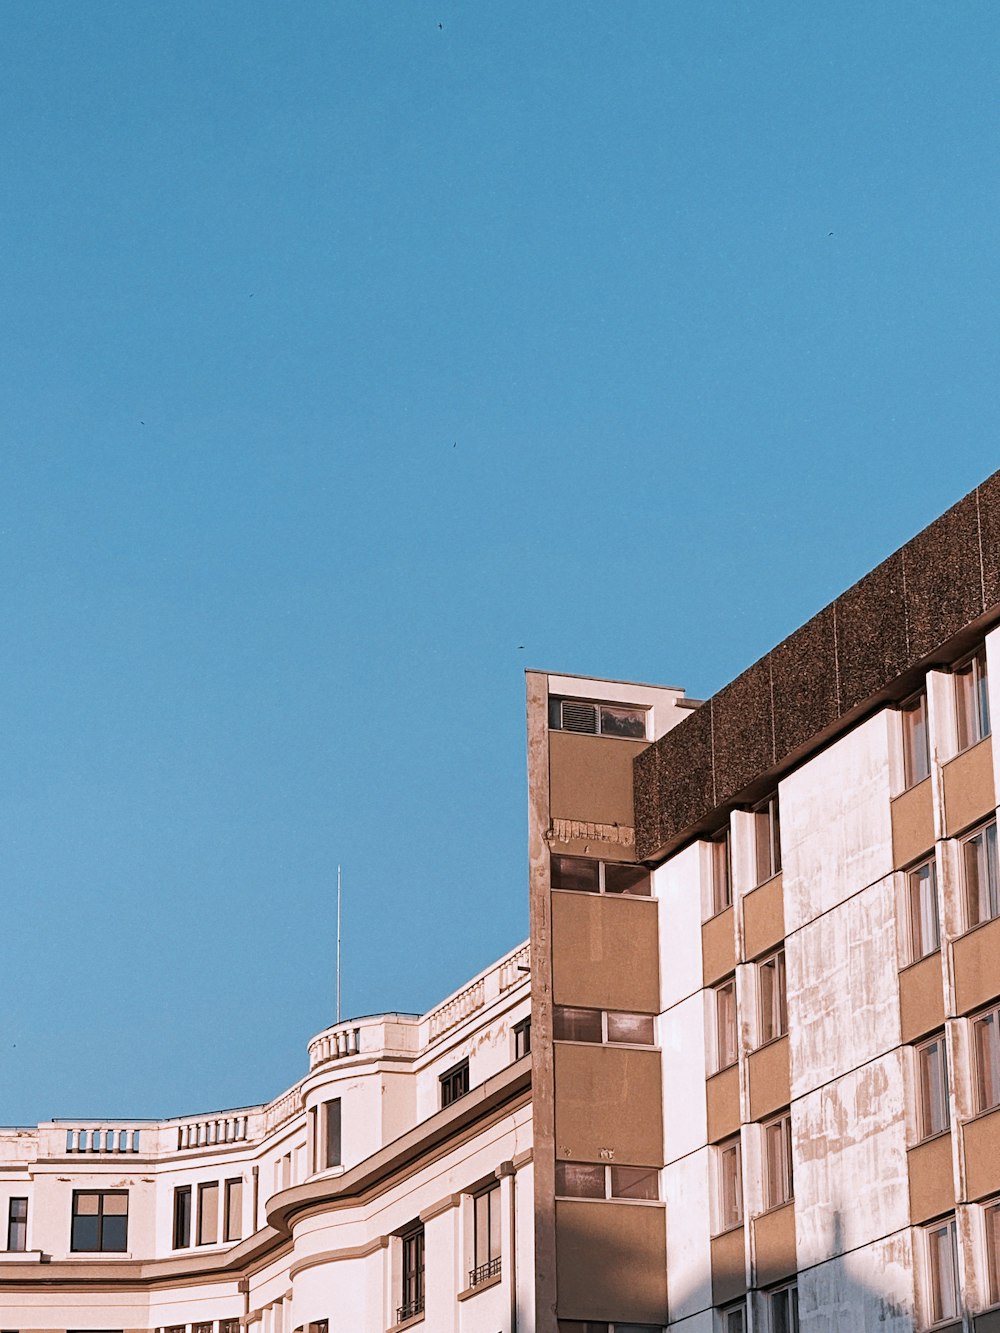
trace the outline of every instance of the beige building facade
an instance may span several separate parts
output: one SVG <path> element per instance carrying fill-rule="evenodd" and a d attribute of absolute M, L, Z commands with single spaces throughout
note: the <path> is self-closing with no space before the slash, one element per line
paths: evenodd
<path fill-rule="evenodd" d="M 1000 474 L 995 475 L 710 700 L 692 701 L 676 688 L 527 672 L 529 941 L 425 1016 L 385 1014 L 323 1031 L 309 1045 L 309 1073 L 271 1105 L 158 1124 L 45 1125 L 0 1133 L 0 1204 L 9 1242 L 0 1259 L 0 1329 L 165 1330 L 178 1333 L 382 1333 L 422 1324 L 429 1333 L 825 1333 L 1000 1332 L 1000 881 L 996 830 L 1000 692 Z"/>

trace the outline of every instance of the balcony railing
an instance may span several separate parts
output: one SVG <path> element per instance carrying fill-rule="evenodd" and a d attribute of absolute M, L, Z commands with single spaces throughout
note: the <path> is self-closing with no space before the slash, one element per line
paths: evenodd
<path fill-rule="evenodd" d="M 424 1300 L 422 1296 L 412 1301 L 397 1307 L 397 1323 L 401 1323 L 422 1313 L 424 1309 Z"/>
<path fill-rule="evenodd" d="M 245 1141 L 248 1136 L 248 1116 L 244 1114 L 230 1117 L 212 1117 L 184 1123 L 177 1126 L 177 1150 L 227 1144 Z"/>
<path fill-rule="evenodd" d="M 471 1270 L 469 1274 L 469 1287 L 473 1288 L 487 1281 L 491 1278 L 501 1275 L 501 1257 L 497 1256 Z"/>
<path fill-rule="evenodd" d="M 98 1153 L 107 1155 L 138 1154 L 140 1146 L 140 1132 L 139 1128 L 105 1127 L 86 1127 L 66 1129 L 66 1153 Z"/>

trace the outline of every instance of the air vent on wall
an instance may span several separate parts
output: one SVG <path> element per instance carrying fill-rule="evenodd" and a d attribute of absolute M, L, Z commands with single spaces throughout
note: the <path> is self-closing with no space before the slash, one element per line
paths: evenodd
<path fill-rule="evenodd" d="M 563 700 L 561 704 L 561 729 L 568 731 L 591 734 L 598 734 L 598 713 L 596 704 L 567 700 Z"/>

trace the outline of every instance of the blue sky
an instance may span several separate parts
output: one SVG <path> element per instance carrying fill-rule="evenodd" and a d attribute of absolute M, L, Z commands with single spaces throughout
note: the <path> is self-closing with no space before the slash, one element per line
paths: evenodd
<path fill-rule="evenodd" d="M 335 866 L 345 866 L 345 1009 L 424 1009 L 527 934 L 522 670 L 528 666 L 716 689 L 993 470 L 998 460 L 998 9 L 990 3 L 505 3 L 52 3 L 0 8 L 0 392 L 2 396 L 0 723 L 0 1123 L 79 1115 L 166 1115 L 269 1099 L 304 1071 L 306 1039 L 332 1019 Z"/>

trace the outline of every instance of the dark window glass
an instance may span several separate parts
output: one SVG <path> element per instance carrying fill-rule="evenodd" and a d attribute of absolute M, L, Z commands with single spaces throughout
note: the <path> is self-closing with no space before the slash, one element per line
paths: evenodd
<path fill-rule="evenodd" d="M 424 1308 L 424 1230 L 421 1226 L 402 1236 L 402 1302 L 397 1311 L 397 1323 L 422 1312 Z"/>
<path fill-rule="evenodd" d="M 917 1049 L 918 1093 L 918 1128 L 921 1140 L 942 1132 L 948 1128 L 950 1122 L 945 1039 L 943 1035 L 926 1042 Z"/>
<path fill-rule="evenodd" d="M 553 1013 L 553 1035 L 556 1040 L 591 1042 L 601 1043 L 603 1039 L 602 1024 L 602 1011 L 564 1006 L 555 1006 Z"/>
<path fill-rule="evenodd" d="M 930 771 L 929 737 L 926 693 L 921 693 L 900 708 L 902 724 L 903 740 L 904 782 L 907 789 L 926 779 Z"/>
<path fill-rule="evenodd" d="M 469 1286 L 473 1287 L 498 1275 L 501 1270 L 501 1254 L 500 1192 L 499 1185 L 495 1185 L 473 1198 L 473 1267 L 469 1274 Z"/>
<path fill-rule="evenodd" d="M 730 834 L 728 828 L 711 842 L 712 874 L 712 913 L 717 914 L 731 906 L 732 902 Z"/>
<path fill-rule="evenodd" d="M 964 750 L 989 736 L 991 728 L 990 721 L 985 650 L 981 649 L 971 659 L 955 668 L 956 707 L 959 751 Z"/>
<path fill-rule="evenodd" d="M 28 1201 L 26 1197 L 12 1197 L 9 1201 L 7 1243 L 7 1251 L 22 1252 L 26 1250 L 27 1234 Z"/>
<path fill-rule="evenodd" d="M 973 1022 L 973 1040 L 978 1110 L 985 1111 L 1000 1105 L 1000 1010 L 995 1009 L 978 1018 Z"/>
<path fill-rule="evenodd" d="M 182 1248 L 190 1246 L 192 1194 L 191 1187 L 177 1187 L 174 1191 L 173 1248 Z"/>
<path fill-rule="evenodd" d="M 235 1178 L 225 1181 L 224 1230 L 224 1239 L 228 1242 L 241 1240 L 242 1232 L 242 1214 L 243 1182 L 241 1178 Z"/>
<path fill-rule="evenodd" d="M 467 1060 L 457 1065 L 440 1077 L 441 1099 L 442 1108 L 448 1106 L 469 1092 L 469 1066 Z"/>
<path fill-rule="evenodd" d="M 756 864 L 757 884 L 763 883 L 781 871 L 780 832 L 778 798 L 774 795 L 760 805 L 754 813 Z"/>
<path fill-rule="evenodd" d="M 656 1170 L 643 1167 L 619 1166 L 612 1166 L 610 1170 L 611 1194 L 612 1198 L 651 1200 L 656 1200 L 659 1196 L 659 1175 Z"/>
<path fill-rule="evenodd" d="M 940 946 L 940 934 L 937 895 L 935 861 L 929 860 L 907 872 L 907 883 L 910 961 L 914 962 L 938 950 Z"/>
<path fill-rule="evenodd" d="M 514 1059 L 518 1060 L 531 1052 L 531 1023 L 530 1018 L 516 1024 L 513 1030 L 514 1036 Z"/>
<path fill-rule="evenodd" d="M 787 1030 L 786 978 L 784 949 L 757 964 L 760 1041 L 765 1043 L 783 1035 Z"/>
<path fill-rule="evenodd" d="M 646 711 L 642 709 L 600 705 L 600 734 L 640 740 L 645 739 L 646 731 Z"/>
<path fill-rule="evenodd" d="M 556 1185 L 555 1194 L 565 1197 L 606 1198 L 606 1168 L 602 1165 L 556 1161 L 555 1167 Z"/>
<path fill-rule="evenodd" d="M 604 864 L 605 892 L 611 894 L 624 894 L 634 896 L 651 896 L 651 884 L 649 872 L 645 867 L 627 864 L 609 862 Z"/>
<path fill-rule="evenodd" d="M 554 856 L 552 860 L 551 882 L 553 889 L 571 890 L 596 893 L 600 892 L 600 861 L 575 857 Z"/>
<path fill-rule="evenodd" d="M 324 1164 L 325 1168 L 342 1165 L 341 1120 L 341 1099 L 337 1098 L 324 1102 L 324 1141 L 325 1149 Z"/>
<path fill-rule="evenodd" d="M 125 1252 L 127 1248 L 128 1191 L 74 1191 L 71 1231 L 71 1251 Z"/>
<path fill-rule="evenodd" d="M 964 873 L 968 923 L 971 927 L 1000 916 L 1000 876 L 998 872 L 997 843 L 997 826 L 995 821 L 983 826 L 963 842 Z"/>
<path fill-rule="evenodd" d="M 994 1203 L 986 1208 L 984 1216 L 987 1254 L 987 1270 L 990 1304 L 1000 1304 L 1000 1204 Z"/>

